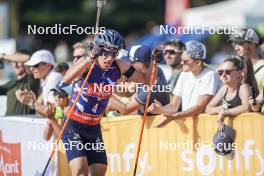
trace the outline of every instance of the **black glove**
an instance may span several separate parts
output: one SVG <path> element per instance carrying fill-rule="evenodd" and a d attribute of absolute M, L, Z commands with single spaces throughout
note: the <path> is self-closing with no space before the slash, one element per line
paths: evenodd
<path fill-rule="evenodd" d="M 97 58 L 97 57 L 102 55 L 103 51 L 103 45 L 99 46 L 95 45 L 96 44 L 91 44 L 89 48 L 90 49 L 90 53 L 91 53 L 93 59 Z"/>
<path fill-rule="evenodd" d="M 164 57 L 163 50 L 159 49 L 153 49 L 152 52 L 152 56 L 151 54 L 152 60 L 154 60 L 159 63 L 160 62 L 162 61 Z"/>

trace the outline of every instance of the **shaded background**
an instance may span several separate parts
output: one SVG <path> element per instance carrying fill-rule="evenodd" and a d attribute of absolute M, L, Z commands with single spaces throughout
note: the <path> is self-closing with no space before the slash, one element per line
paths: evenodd
<path fill-rule="evenodd" d="M 231 21 L 231 24 L 238 25 L 238 21 L 236 17 L 246 20 L 248 14 L 254 17 L 257 15 L 256 21 L 247 19 L 254 24 L 254 28 L 258 26 L 258 30 L 264 37 L 264 15 L 262 7 L 264 0 L 108 0 L 106 6 L 103 6 L 100 19 L 100 26 L 117 30 L 123 35 L 128 47 L 134 44 L 144 44 L 153 48 L 168 39 L 179 38 L 185 42 L 192 39 L 202 41 L 207 47 L 207 54 L 209 58 L 222 51 L 227 52 L 234 50 L 226 41 L 229 36 L 216 34 L 212 35 L 206 33 L 202 35 L 160 35 L 157 31 L 159 25 L 183 26 L 186 21 L 196 22 L 204 23 L 208 22 L 210 24 L 216 22 Z M 80 35 L 75 33 L 71 35 L 50 35 L 27 34 L 27 25 L 48 26 L 52 27 L 56 24 L 60 24 L 63 26 L 76 25 L 84 27 L 91 27 L 95 26 L 97 8 L 96 5 L 96 0 L 77 0 L 73 1 L 65 0 L 48 0 L 44 1 L 28 0 L 0 0 L 0 53 L 11 53 L 17 50 L 26 49 L 33 52 L 39 49 L 48 49 L 54 53 L 57 61 L 62 57 L 68 61 L 72 62 L 72 45 L 77 42 L 94 36 Z M 246 23 L 238 27 L 248 27 Z M 234 8 L 223 3 L 233 4 Z M 7 66 L 6 71 L 11 68 Z M 2 78 L 0 69 L 0 79 Z M 190 18 L 186 20 L 186 16 Z"/>
<path fill-rule="evenodd" d="M 8 2 L 10 11 L 9 12 L 9 32 L 8 36 L 22 41 L 27 32 L 27 25 L 33 25 L 34 24 L 42 26 L 54 26 L 54 24 L 70 25 L 75 24 L 79 26 L 94 26 L 96 18 L 96 0 L 77 0 L 73 1 L 65 0 L 47 0 L 43 1 L 29 0 L 10 0 L 6 1 L 2 0 L 1 2 Z M 113 28 L 121 32 L 127 39 L 130 44 L 130 41 L 141 37 L 145 34 L 149 33 L 154 25 L 159 24 L 165 24 L 165 0 L 108 0 L 107 5 L 103 7 L 100 20 L 100 24 L 108 28 Z M 34 36 L 34 40 L 38 43 L 34 45 L 32 49 L 34 50 L 40 47 L 50 48 L 51 49 L 55 47 L 60 40 L 66 40 L 69 45 L 71 45 L 75 42 L 84 39 L 86 35 L 78 35 L 38 35 Z M 196 7 L 209 4 L 220 1 L 221 0 L 191 0 L 187 2 L 188 7 Z M 18 46 L 19 48 L 23 46 Z"/>

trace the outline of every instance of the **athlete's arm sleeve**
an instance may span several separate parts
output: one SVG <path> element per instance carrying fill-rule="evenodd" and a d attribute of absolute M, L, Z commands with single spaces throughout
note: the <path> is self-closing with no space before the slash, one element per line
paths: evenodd
<path fill-rule="evenodd" d="M 134 73 L 135 72 L 135 68 L 131 65 L 130 66 L 126 72 L 122 74 L 127 78 L 130 78 Z"/>

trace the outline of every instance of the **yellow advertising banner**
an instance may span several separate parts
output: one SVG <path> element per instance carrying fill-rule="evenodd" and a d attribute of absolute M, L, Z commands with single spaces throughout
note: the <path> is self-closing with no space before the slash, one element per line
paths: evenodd
<path fill-rule="evenodd" d="M 166 117 L 160 116 L 152 117 L 148 117 L 145 127 L 139 160 L 138 159 L 137 175 L 152 176 L 184 176 L 203 175 L 244 176 L 259 176 L 264 175 L 264 118 L 263 114 L 257 113 L 246 113 L 234 118 L 226 118 L 225 123 L 236 130 L 236 136 L 234 146 L 238 149 L 226 156 L 218 155 L 213 149 L 212 141 L 217 129 L 216 116 L 211 116 L 203 114 L 198 116 L 173 121 L 163 128 L 154 127 L 161 122 Z M 139 136 L 142 120 L 140 116 L 124 116 L 122 117 L 104 119 L 102 122 L 102 128 L 105 145 L 108 157 L 108 165 L 107 176 L 128 176 L 133 175 L 134 166 L 136 155 Z M 62 160 L 60 155 L 59 160 L 60 170 L 60 175 L 66 176 L 69 171 L 68 167 L 65 161 L 65 155 Z"/>

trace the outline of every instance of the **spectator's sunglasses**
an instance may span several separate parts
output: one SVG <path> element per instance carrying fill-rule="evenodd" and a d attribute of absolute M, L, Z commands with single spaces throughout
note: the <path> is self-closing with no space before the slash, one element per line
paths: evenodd
<path fill-rule="evenodd" d="M 173 55 L 177 54 L 181 54 L 183 52 L 180 50 L 163 50 L 164 55 L 168 54 Z"/>
<path fill-rule="evenodd" d="M 231 73 L 231 72 L 239 70 L 237 69 L 227 69 L 225 70 L 218 70 L 217 72 L 219 76 L 222 76 L 224 72 L 226 75 L 230 75 Z"/>
<path fill-rule="evenodd" d="M 85 55 L 77 55 L 72 57 L 75 59 L 76 57 L 78 60 Z"/>
<path fill-rule="evenodd" d="M 184 65 L 191 63 L 189 62 L 191 61 L 187 60 L 182 59 L 183 66 Z"/>
<path fill-rule="evenodd" d="M 37 68 L 42 65 L 45 65 L 46 63 L 41 62 L 37 64 L 32 66 L 33 68 Z"/>

